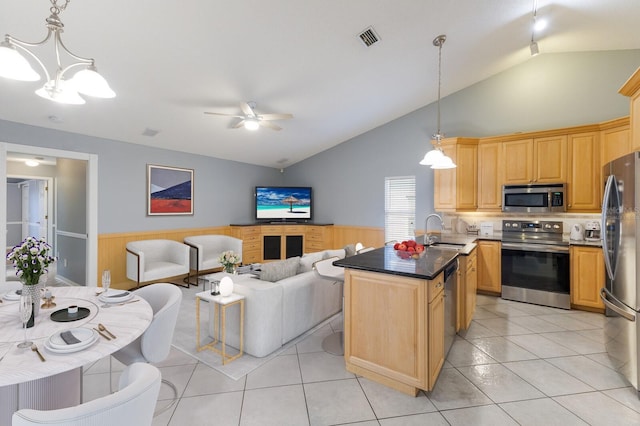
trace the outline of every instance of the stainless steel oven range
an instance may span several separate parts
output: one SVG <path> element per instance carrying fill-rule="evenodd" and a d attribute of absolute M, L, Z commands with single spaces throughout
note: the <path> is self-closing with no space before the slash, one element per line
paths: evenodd
<path fill-rule="evenodd" d="M 563 223 L 552 221 L 533 221 L 503 220 L 502 227 L 501 271 L 502 279 L 502 298 L 512 300 L 566 309 L 570 309 L 570 277 L 569 244 L 563 241 Z"/>

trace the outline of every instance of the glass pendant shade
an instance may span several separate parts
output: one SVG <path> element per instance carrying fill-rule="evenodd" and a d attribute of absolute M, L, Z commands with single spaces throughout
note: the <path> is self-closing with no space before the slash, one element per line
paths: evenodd
<path fill-rule="evenodd" d="M 438 149 L 433 149 L 425 154 L 424 158 L 418 163 L 421 165 L 426 165 L 430 166 L 437 163 L 444 155 L 442 151 Z"/>
<path fill-rule="evenodd" d="M 113 98 L 116 96 L 115 92 L 111 89 L 107 82 L 97 71 L 95 67 L 91 66 L 76 73 L 70 81 L 77 92 L 90 96 L 100 98 Z"/>
<path fill-rule="evenodd" d="M 433 169 L 447 169 L 456 168 L 456 166 L 450 157 L 447 156 L 443 154 L 442 158 L 438 160 L 435 164 L 431 165 L 432 170 Z"/>
<path fill-rule="evenodd" d="M 35 91 L 37 95 L 45 99 L 64 104 L 68 104 L 79 105 L 87 103 L 70 84 L 64 80 L 60 80 L 57 87 L 54 80 L 51 80 L 41 88 Z"/>
<path fill-rule="evenodd" d="M 249 119 L 245 119 L 244 124 L 244 128 L 248 130 L 254 131 L 258 129 L 259 128 L 259 124 L 257 120 L 252 118 L 247 118 Z"/>
<path fill-rule="evenodd" d="M 2 42 L 0 45 L 0 76 L 14 80 L 25 81 L 38 81 L 41 77 L 30 65 L 26 59 L 12 46 L 6 42 Z"/>

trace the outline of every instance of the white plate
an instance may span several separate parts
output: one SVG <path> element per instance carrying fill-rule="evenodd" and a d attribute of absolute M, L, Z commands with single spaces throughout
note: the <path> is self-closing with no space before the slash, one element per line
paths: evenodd
<path fill-rule="evenodd" d="M 58 349 L 68 349 L 86 346 L 91 344 L 92 340 L 96 340 L 98 337 L 96 330 L 80 327 L 79 328 L 75 328 L 61 331 L 54 334 L 49 338 L 48 342 L 51 348 Z M 60 335 L 60 333 L 65 331 L 70 331 L 80 342 L 72 344 L 68 344 L 64 341 Z"/>
<path fill-rule="evenodd" d="M 96 337 L 91 339 L 81 346 L 67 345 L 72 347 L 63 348 L 61 349 L 52 347 L 48 339 L 45 341 L 43 346 L 50 352 L 58 354 L 65 354 L 77 352 L 86 349 L 95 343 L 98 339 L 96 333 Z"/>
<path fill-rule="evenodd" d="M 111 288 L 108 292 L 104 292 L 99 295 L 98 298 L 101 302 L 106 303 L 119 303 L 127 301 L 134 297 L 133 293 L 129 291 L 119 290 L 111 290 Z"/>
<path fill-rule="evenodd" d="M 13 301 L 20 300 L 20 295 L 16 293 L 16 291 L 15 290 L 4 294 L 3 299 L 10 301 Z"/>

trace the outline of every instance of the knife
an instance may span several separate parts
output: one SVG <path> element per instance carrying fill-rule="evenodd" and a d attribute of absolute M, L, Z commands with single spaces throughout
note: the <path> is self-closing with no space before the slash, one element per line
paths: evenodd
<path fill-rule="evenodd" d="M 94 330 L 98 332 L 101 336 L 110 341 L 112 339 L 109 336 L 103 333 L 98 329 L 94 327 Z"/>

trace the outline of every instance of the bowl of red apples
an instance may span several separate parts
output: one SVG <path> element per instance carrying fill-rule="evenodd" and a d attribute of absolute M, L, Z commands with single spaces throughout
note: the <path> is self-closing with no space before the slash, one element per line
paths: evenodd
<path fill-rule="evenodd" d="M 397 256 L 403 259 L 417 259 L 424 254 L 425 250 L 424 245 L 420 244 L 413 240 L 409 240 L 395 243 L 393 247 L 396 252 Z"/>

